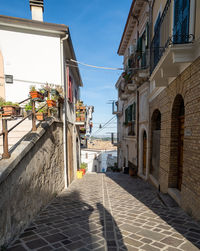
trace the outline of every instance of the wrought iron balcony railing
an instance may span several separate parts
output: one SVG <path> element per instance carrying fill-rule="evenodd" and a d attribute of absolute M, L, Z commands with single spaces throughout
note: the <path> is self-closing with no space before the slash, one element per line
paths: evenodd
<path fill-rule="evenodd" d="M 169 45 L 176 44 L 184 44 L 193 42 L 194 35 L 189 33 L 189 17 L 190 1 L 186 0 L 187 4 L 185 5 L 178 5 L 174 4 L 173 9 L 171 5 L 173 0 L 168 0 L 166 4 L 163 12 L 160 18 L 159 17 L 154 28 L 154 36 L 151 42 L 150 49 L 150 73 L 152 73 L 162 56 L 166 49 Z M 174 14 L 174 18 L 173 25 L 171 23 L 172 17 Z M 185 18 L 184 16 L 183 12 L 185 14 Z"/>

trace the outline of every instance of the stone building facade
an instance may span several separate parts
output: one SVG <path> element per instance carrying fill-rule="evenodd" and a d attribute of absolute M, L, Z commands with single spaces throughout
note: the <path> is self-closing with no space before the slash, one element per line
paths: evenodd
<path fill-rule="evenodd" d="M 197 217 L 200 218 L 200 183 L 199 179 L 200 175 L 200 100 L 200 57 L 199 57 L 186 69 L 166 88 L 155 98 L 150 103 L 150 118 L 153 123 L 155 111 L 160 111 L 161 117 L 160 124 L 160 157 L 159 174 L 155 184 L 160 187 L 163 192 L 168 193 L 188 212 Z M 180 131 L 178 123 L 178 118 L 182 105 L 184 105 L 184 114 L 183 153 L 183 158 L 182 181 L 178 173 L 178 166 L 179 144 L 178 139 Z M 152 155 L 152 139 L 150 142 L 150 151 Z M 150 166 L 150 179 L 152 179 L 153 174 Z M 153 131 L 154 124 L 151 123 L 150 131 Z M 177 184 L 181 181 L 181 185 Z"/>
<path fill-rule="evenodd" d="M 68 26 L 62 24 L 58 24 L 43 22 L 43 0 L 29 1 L 32 15 L 32 20 L 0 15 L 0 21 L 1 25 L 0 30 L 0 97 L 6 101 L 19 102 L 28 98 L 30 85 L 36 85 L 36 90 L 46 83 L 62 87 L 64 91 L 63 118 L 63 128 L 64 168 L 65 186 L 67 187 L 76 177 L 76 173 L 80 163 L 80 139 L 79 126 L 76 125 L 76 107 L 75 105 L 80 98 L 80 87 L 83 86 L 82 81 L 77 63 L 71 63 L 78 67 L 67 66 L 67 60 L 72 59 L 76 61 L 76 58 L 72 43 Z M 6 75 L 12 76 L 12 83 L 6 82 Z M 15 46 L 12 45 L 14 40 Z"/>
<path fill-rule="evenodd" d="M 150 79 L 149 111 L 150 115 L 150 136 L 149 143 L 150 149 L 149 164 L 149 178 L 162 192 L 169 193 L 177 202 L 181 206 L 189 213 L 195 217 L 200 218 L 200 184 L 199 180 L 200 174 L 200 115 L 200 31 L 198 24 L 200 16 L 200 2 L 192 0 L 180 1 L 167 0 L 163 6 L 163 1 L 157 1 L 152 4 L 151 50 Z"/>
<path fill-rule="evenodd" d="M 139 96 L 139 105 L 137 111 L 137 117 L 139 121 L 137 143 L 137 159 L 138 175 L 150 182 L 163 192 L 169 194 L 183 209 L 196 218 L 200 219 L 200 130 L 200 29 L 198 25 L 200 21 L 200 2 L 196 0 L 159 0 L 157 1 L 149 1 L 149 6 L 148 16 L 150 40 L 149 52 L 150 58 L 148 78 L 143 80 L 143 84 L 138 86 L 137 81 L 137 89 Z M 118 151 L 123 148 L 120 158 L 125 158 L 124 150 L 125 138 L 121 136 L 121 142 L 118 142 Z M 131 9 L 134 4 L 142 5 L 146 1 L 137 0 L 132 3 Z M 146 168 L 144 176 L 144 145 L 146 150 Z M 141 71 L 134 71 L 133 79 L 138 81 L 138 75 Z M 124 130 L 121 126 L 121 131 L 117 130 L 120 135 L 124 135 Z M 124 116 L 125 107 L 123 102 L 122 107 L 122 116 Z M 118 103 L 122 102 L 120 99 L 120 89 L 118 88 L 119 96 Z M 143 99 L 141 96 L 146 87 L 146 91 Z M 143 117 L 145 114 L 148 117 L 146 123 Z M 146 142 L 144 143 L 144 130 L 146 133 Z M 127 100 L 132 97 L 128 93 Z M 125 87 L 118 83 L 118 87 Z M 129 45 L 127 41 L 124 48 Z M 145 17 L 145 12 L 140 14 Z M 130 155 L 129 159 L 136 156 Z M 131 88 L 133 86 L 135 82 L 133 80 Z M 119 164 L 123 166 L 123 161 Z M 145 11 L 141 7 L 140 10 Z M 126 32 L 127 24 L 124 32 Z"/>
<path fill-rule="evenodd" d="M 147 171 L 148 153 L 147 149 L 148 127 L 148 102 L 149 84 L 148 80 L 149 72 L 149 4 L 144 1 L 133 1 L 129 13 L 118 51 L 118 55 L 123 56 L 124 71 L 116 83 L 116 87 L 118 90 L 117 110 L 113 113 L 117 114 L 118 120 L 118 160 L 119 168 L 129 168 L 129 174 L 134 175 L 138 169 L 138 173 L 142 178 L 147 179 Z"/>

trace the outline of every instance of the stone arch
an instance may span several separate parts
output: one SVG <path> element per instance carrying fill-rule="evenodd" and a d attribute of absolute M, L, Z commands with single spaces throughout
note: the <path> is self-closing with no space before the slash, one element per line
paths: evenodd
<path fill-rule="evenodd" d="M 151 148 L 150 167 L 150 173 L 158 182 L 159 177 L 160 161 L 160 146 L 161 128 L 161 113 L 157 108 L 153 113 L 151 119 Z"/>
<path fill-rule="evenodd" d="M 5 99 L 5 88 L 4 73 L 4 65 L 3 56 L 0 50 L 0 97 L 4 99 Z"/>
<path fill-rule="evenodd" d="M 170 152 L 170 164 L 169 175 L 168 186 L 171 188 L 178 188 L 180 191 L 181 189 L 183 170 L 183 154 L 184 132 L 184 125 L 185 111 L 184 100 L 181 94 L 177 94 L 177 95 L 174 100 L 172 108 L 171 117 L 171 131 Z"/>
<path fill-rule="evenodd" d="M 149 166 L 148 163 L 148 158 L 149 152 L 148 141 L 149 137 L 147 127 L 145 125 L 141 125 L 139 133 L 139 150 L 140 148 L 139 153 L 139 174 L 141 177 L 145 177 L 145 179 L 147 179 L 149 171 L 148 166 Z M 144 154 L 143 156 L 144 152 L 144 143 L 143 138 L 145 132 L 146 136 L 146 171 L 144 174 L 143 169 L 143 164 L 144 164 L 143 162 L 144 158 L 143 160 Z"/>

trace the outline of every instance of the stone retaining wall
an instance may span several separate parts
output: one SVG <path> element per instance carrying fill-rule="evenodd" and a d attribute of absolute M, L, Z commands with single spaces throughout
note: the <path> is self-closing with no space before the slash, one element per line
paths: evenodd
<path fill-rule="evenodd" d="M 55 195 L 63 190 L 64 186 L 63 140 L 63 125 L 61 122 L 49 121 L 41 124 L 36 133 L 30 133 L 26 135 L 13 152 L 9 160 L 1 160 L 0 163 L 0 246 L 5 245 L 18 235 L 30 222 L 40 209 L 46 205 Z"/>

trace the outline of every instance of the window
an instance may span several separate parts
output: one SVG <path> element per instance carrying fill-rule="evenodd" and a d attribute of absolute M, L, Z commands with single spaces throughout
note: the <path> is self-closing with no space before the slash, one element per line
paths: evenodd
<path fill-rule="evenodd" d="M 136 117 L 136 103 L 134 102 L 133 104 L 128 107 L 125 111 L 125 123 L 127 126 L 128 122 L 130 122 L 135 121 Z"/>
<path fill-rule="evenodd" d="M 128 107 L 125 111 L 125 121 L 124 123 L 127 127 L 128 125 L 128 135 L 133 136 L 135 135 L 135 128 L 136 112 L 136 103 L 134 102 L 133 104 Z"/>
<path fill-rule="evenodd" d="M 188 0 L 175 0 L 174 3 L 174 21 L 173 34 L 174 36 L 173 43 L 187 43 L 189 38 L 189 27 L 190 1 Z"/>
<path fill-rule="evenodd" d="M 130 104 L 128 108 L 126 108 L 125 113 L 125 121 L 124 123 L 127 127 L 128 125 L 128 135 L 134 136 L 135 134 L 135 128 L 136 112 L 136 103 L 134 102 L 131 106 Z"/>

